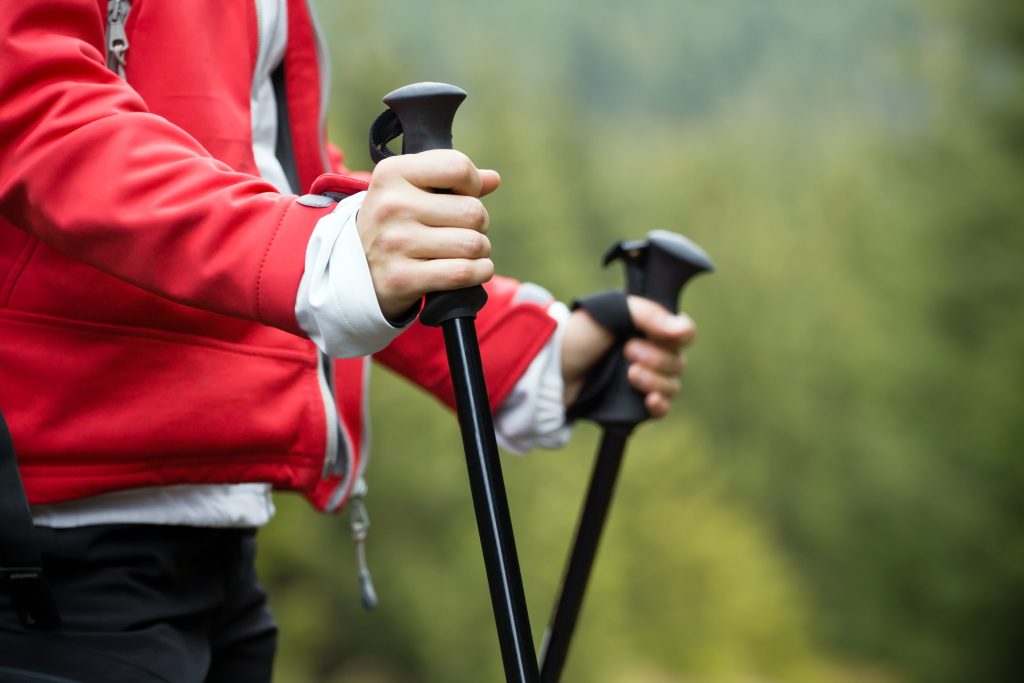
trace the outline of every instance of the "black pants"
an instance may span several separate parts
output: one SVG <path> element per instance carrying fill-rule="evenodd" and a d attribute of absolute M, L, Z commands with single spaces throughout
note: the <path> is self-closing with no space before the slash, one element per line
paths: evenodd
<path fill-rule="evenodd" d="M 255 531 L 210 529 L 149 525 L 107 525 L 61 530 L 36 527 L 44 564 L 65 627 L 59 632 L 26 631 L 19 622 L 6 592 L 0 589 L 0 681 L 61 681 L 66 678 L 77 683 L 181 683 L 270 682 L 277 630 L 254 571 Z"/>

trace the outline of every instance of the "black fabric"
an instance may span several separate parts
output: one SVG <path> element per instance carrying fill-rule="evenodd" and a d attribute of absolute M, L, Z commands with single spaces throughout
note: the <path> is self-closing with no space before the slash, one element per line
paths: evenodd
<path fill-rule="evenodd" d="M 607 329 L 619 340 L 623 340 L 641 335 L 639 331 L 634 324 L 628 308 L 626 293 L 620 290 L 610 290 L 586 296 L 573 302 L 572 309 L 582 308 L 600 324 Z"/>
<path fill-rule="evenodd" d="M 39 550 L 36 546 L 30 510 L 24 491 L 10 434 L 2 414 L 0 414 L 0 589 L 10 600 L 12 610 L 26 628 L 49 630 L 58 629 L 61 625 L 58 611 L 48 587 Z"/>
<path fill-rule="evenodd" d="M 35 528 L 35 536 L 65 623 L 62 631 L 50 633 L 26 630 L 13 613 L 7 596 L 0 593 L 0 682 L 5 671 L 22 671 L 25 681 L 67 678 L 78 683 L 217 683 L 270 681 L 277 631 L 253 567 L 256 547 L 255 530 L 229 530 L 150 525 L 109 525 L 64 529 Z"/>
<path fill-rule="evenodd" d="M 572 309 L 582 308 L 615 336 L 616 342 L 611 350 L 591 369 L 577 397 L 567 409 L 566 414 L 567 420 L 572 421 L 583 418 L 591 418 L 606 400 L 608 392 L 625 373 L 627 364 L 623 354 L 623 347 L 626 340 L 633 337 L 642 336 L 633 321 L 628 308 L 626 293 L 620 290 L 607 290 L 573 301 Z"/>
<path fill-rule="evenodd" d="M 277 119 L 277 133 L 275 143 L 275 156 L 281 165 L 291 190 L 296 193 L 301 193 L 303 189 L 300 184 L 291 131 L 287 94 L 284 60 L 271 73 L 271 82 L 275 96 Z"/>
<path fill-rule="evenodd" d="M 64 677 L 53 676 L 46 674 L 39 674 L 20 669 L 14 669 L 6 667 L 0 667 L 0 682 L 5 683 L 80 683 L 77 681 Z"/>

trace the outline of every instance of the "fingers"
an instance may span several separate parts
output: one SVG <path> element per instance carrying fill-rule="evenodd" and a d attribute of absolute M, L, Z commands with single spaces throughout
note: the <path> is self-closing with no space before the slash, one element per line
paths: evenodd
<path fill-rule="evenodd" d="M 402 235 L 399 239 L 403 242 L 400 249 L 407 257 L 417 259 L 484 259 L 490 257 L 491 247 L 489 239 L 483 234 L 470 230 L 454 228 L 432 228 L 428 231 L 420 230 L 403 230 L 395 231 Z"/>
<path fill-rule="evenodd" d="M 425 190 L 449 190 L 455 194 L 476 197 L 480 197 L 494 191 L 500 183 L 500 178 L 495 171 L 480 171 L 466 155 L 454 150 L 430 150 L 416 154 L 391 157 L 380 162 L 374 172 L 374 178 L 380 177 L 385 182 L 394 180 L 398 177 L 418 188 Z"/>
<path fill-rule="evenodd" d="M 671 407 L 669 399 L 657 393 L 650 393 L 645 398 L 645 406 L 653 418 L 664 418 L 669 412 Z"/>
<path fill-rule="evenodd" d="M 659 373 L 639 364 L 634 363 L 628 367 L 628 376 L 631 384 L 640 391 L 646 394 L 657 393 L 666 398 L 670 398 L 676 395 L 680 389 L 680 382 L 676 374 L 663 374 Z"/>
<path fill-rule="evenodd" d="M 680 355 L 675 348 L 666 348 L 649 340 L 637 338 L 626 343 L 624 350 L 625 355 L 628 360 L 644 366 L 653 371 L 666 375 L 679 375 L 685 368 L 685 356 Z"/>
<path fill-rule="evenodd" d="M 427 292 L 444 291 L 473 286 L 490 280 L 494 273 L 493 263 L 488 259 L 453 259 L 414 260 L 410 259 L 393 259 L 379 263 L 376 271 L 371 273 L 379 299 L 381 291 L 387 292 L 389 297 L 400 303 L 397 311 L 402 312 Z"/>
<path fill-rule="evenodd" d="M 633 364 L 628 369 L 627 373 L 631 385 L 639 391 L 645 394 L 644 398 L 645 406 L 652 417 L 659 418 L 663 417 L 669 413 L 673 399 L 680 391 L 681 385 L 677 375 L 662 375 L 645 368 L 638 364 Z"/>
<path fill-rule="evenodd" d="M 408 186 L 400 189 L 388 187 L 378 194 L 374 205 L 378 212 L 388 220 L 395 221 L 405 220 L 422 226 L 463 228 L 486 233 L 489 227 L 489 214 L 481 201 L 475 197 L 457 195 L 435 194 Z"/>
<path fill-rule="evenodd" d="M 388 319 L 398 317 L 426 293 L 472 286 L 486 282 L 493 274 L 488 237 L 489 216 L 479 198 L 498 188 L 501 179 L 495 171 L 478 170 L 464 154 L 451 150 L 433 150 L 417 154 L 388 158 L 378 164 L 373 174 L 370 187 L 355 220 L 381 310 Z M 432 190 L 448 190 L 452 194 L 436 193 Z"/>
<path fill-rule="evenodd" d="M 692 320 L 684 314 L 674 315 L 660 305 L 651 300 L 629 295 L 628 302 L 630 313 L 637 328 L 649 338 L 668 348 L 680 349 L 692 342 L 696 332 L 696 328 Z"/>
<path fill-rule="evenodd" d="M 479 197 L 484 197 L 496 190 L 499 186 L 501 181 L 500 175 L 496 171 L 490 170 L 480 170 L 482 188 Z"/>
<path fill-rule="evenodd" d="M 692 320 L 684 314 L 674 315 L 658 304 L 649 300 L 631 296 L 627 300 L 635 326 L 647 336 L 630 340 L 624 347 L 624 354 L 631 364 L 628 369 L 628 377 L 632 386 L 645 395 L 645 407 L 654 418 L 664 417 L 670 411 L 672 399 L 679 393 L 681 386 L 679 377 L 685 369 L 686 361 L 681 351 L 694 340 L 696 328 Z"/>
<path fill-rule="evenodd" d="M 445 291 L 473 286 L 489 281 L 494 276 L 494 267 L 493 262 L 486 258 L 476 259 L 435 259 L 420 261 L 414 264 L 411 269 L 419 280 L 419 287 L 432 292 L 437 291 Z"/>

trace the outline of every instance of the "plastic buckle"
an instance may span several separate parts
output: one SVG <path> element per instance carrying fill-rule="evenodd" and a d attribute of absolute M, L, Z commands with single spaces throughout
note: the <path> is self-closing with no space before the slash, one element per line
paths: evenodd
<path fill-rule="evenodd" d="M 36 630 L 57 630 L 61 628 L 60 615 L 43 571 L 41 567 L 18 567 L 14 568 L 0 568 L 0 581 L 7 589 L 10 595 L 12 604 L 25 628 Z"/>

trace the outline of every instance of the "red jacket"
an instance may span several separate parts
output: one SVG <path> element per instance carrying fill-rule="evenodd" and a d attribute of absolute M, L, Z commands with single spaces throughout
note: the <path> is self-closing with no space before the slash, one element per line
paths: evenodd
<path fill-rule="evenodd" d="M 106 0 L 26 0 L 8 4 L 0 15 L 0 43 L 4 46 L 0 80 L 0 405 L 14 437 L 27 494 L 33 504 L 53 503 L 125 488 L 182 483 L 266 482 L 303 492 L 321 508 L 343 481 L 336 475 L 323 480 L 328 421 L 317 368 L 317 350 L 298 327 L 293 310 L 307 242 L 318 219 L 332 209 L 305 207 L 258 177 L 252 153 L 250 95 L 259 35 L 252 1 L 166 2 L 134 0 L 128 22 L 127 83 L 107 69 L 104 42 Z M 301 186 L 352 192 L 366 185 L 330 174 L 323 136 L 316 40 L 305 0 L 289 0 L 285 68 L 291 136 Z M 501 403 L 555 326 L 540 305 L 512 302 L 519 284 L 496 277 L 477 323 L 492 405 Z M 416 324 L 376 357 L 451 404 L 452 398 L 439 331 Z M 362 448 L 365 360 L 336 361 L 335 387 L 342 420 L 347 471 L 357 471 Z"/>

